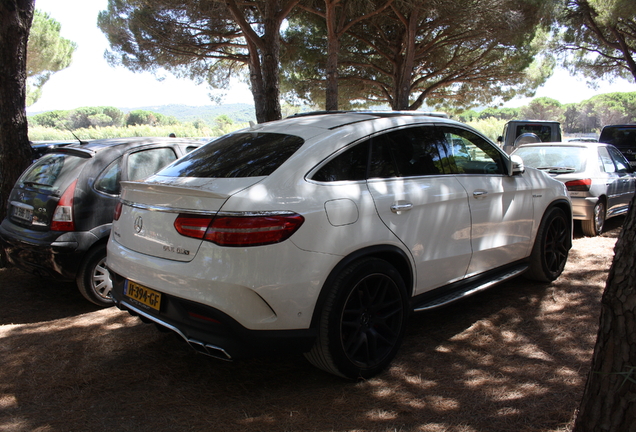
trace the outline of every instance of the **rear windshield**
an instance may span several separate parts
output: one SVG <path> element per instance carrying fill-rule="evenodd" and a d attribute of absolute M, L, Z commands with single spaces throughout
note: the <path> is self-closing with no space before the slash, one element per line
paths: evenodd
<path fill-rule="evenodd" d="M 532 124 L 522 125 L 517 127 L 516 134 L 516 138 L 525 133 L 533 133 L 538 136 L 541 141 L 546 142 L 552 141 L 552 127 L 548 125 Z"/>
<path fill-rule="evenodd" d="M 224 136 L 190 153 L 158 173 L 158 175 L 173 177 L 228 178 L 264 176 L 269 175 L 275 170 L 300 148 L 304 142 L 302 138 L 290 135 L 269 133 L 238 133 Z"/>
<path fill-rule="evenodd" d="M 602 131 L 599 140 L 600 142 L 612 144 L 618 147 L 636 147 L 636 126 L 629 127 L 611 126 L 613 127 L 605 126 Z"/>
<path fill-rule="evenodd" d="M 67 154 L 57 154 L 53 153 L 44 155 L 28 168 L 20 177 L 19 182 L 33 187 L 39 187 L 59 190 L 63 190 L 74 180 L 78 177 L 79 171 L 87 159 Z"/>
<path fill-rule="evenodd" d="M 543 170 L 554 171 L 580 172 L 585 170 L 585 159 L 586 149 L 579 147 L 568 147 L 548 146 L 544 147 L 536 146 L 518 148 L 514 153 L 522 158 L 525 166 Z"/>

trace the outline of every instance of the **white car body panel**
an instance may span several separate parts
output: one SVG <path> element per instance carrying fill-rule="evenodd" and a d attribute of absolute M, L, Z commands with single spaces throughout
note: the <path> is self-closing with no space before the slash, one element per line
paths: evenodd
<path fill-rule="evenodd" d="M 492 268 L 519 260 L 529 255 L 529 251 L 532 246 L 532 231 L 534 227 L 533 208 L 533 192 L 530 184 L 523 175 L 513 176 L 495 175 L 481 176 L 459 175 L 458 180 L 466 190 L 472 223 L 471 235 L 472 257 L 468 271 L 469 276 L 480 273 Z"/>
<path fill-rule="evenodd" d="M 470 221 L 470 214 L 467 207 L 467 197 L 464 189 L 454 176 L 425 176 L 427 177 L 396 179 L 371 179 L 368 183 L 379 215 L 387 226 L 405 245 L 413 253 L 417 275 L 417 282 L 414 292 L 418 294 L 439 286 L 459 280 L 465 276 L 471 256 Z M 411 206 L 400 211 L 390 209 L 394 205 Z"/>

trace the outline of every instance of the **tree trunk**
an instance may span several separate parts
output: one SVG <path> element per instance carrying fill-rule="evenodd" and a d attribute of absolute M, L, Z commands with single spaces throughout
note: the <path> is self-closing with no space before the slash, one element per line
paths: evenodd
<path fill-rule="evenodd" d="M 1 201 L 0 210 L 0 221 L 5 217 L 7 209 L 6 205 L 9 194 L 16 180 L 23 171 L 31 162 L 32 153 L 28 137 L 28 128 L 25 108 L 26 96 L 26 61 L 27 43 L 34 12 L 34 0 L 0 0 L 0 197 Z"/>
<path fill-rule="evenodd" d="M 632 198 L 631 207 L 616 245 L 614 258 L 603 297 L 599 329 L 590 371 L 573 432 L 603 431 L 614 432 L 636 432 L 636 225 L 635 202 Z"/>
<path fill-rule="evenodd" d="M 340 49 L 340 36 L 337 30 L 337 24 L 338 16 L 336 10 L 340 1 L 335 1 L 325 1 L 326 12 L 325 17 L 327 29 L 327 49 L 326 72 L 326 92 L 325 109 L 328 111 L 334 111 L 338 110 L 338 56 Z"/>
<path fill-rule="evenodd" d="M 264 44 L 261 58 L 264 89 L 264 121 L 272 121 L 281 119 L 280 92 L 280 78 L 279 74 L 280 52 L 280 26 L 281 22 L 278 16 L 280 12 L 280 0 L 271 0 L 264 3 L 263 11 L 264 33 L 262 37 Z"/>
<path fill-rule="evenodd" d="M 397 110 L 406 110 L 410 109 L 409 102 L 411 91 L 411 84 L 413 77 L 413 71 L 415 64 L 415 48 L 416 44 L 415 40 L 417 32 L 417 27 L 419 16 L 417 11 L 413 10 L 405 24 L 406 28 L 402 39 L 401 50 L 403 53 L 399 58 L 398 64 L 396 65 L 394 79 L 395 85 L 393 99 L 392 109 Z"/>

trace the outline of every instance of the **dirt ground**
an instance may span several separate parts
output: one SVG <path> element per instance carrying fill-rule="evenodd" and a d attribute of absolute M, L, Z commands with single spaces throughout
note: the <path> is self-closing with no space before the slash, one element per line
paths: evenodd
<path fill-rule="evenodd" d="M 569 431 L 583 390 L 596 337 L 601 296 L 613 255 L 613 248 L 623 221 L 623 217 L 609 220 L 606 234 L 597 238 L 576 237 L 564 275 L 551 285 L 517 279 L 439 311 L 413 316 L 402 348 L 391 368 L 374 379 L 357 383 L 345 381 L 314 368 L 301 355 L 227 363 L 197 354 L 170 333 L 163 333 L 114 308 L 101 310 L 88 304 L 71 285 L 53 283 L 13 269 L 0 269 L 0 432 L 117 431 L 389 431 L 455 432 L 492 431 Z"/>

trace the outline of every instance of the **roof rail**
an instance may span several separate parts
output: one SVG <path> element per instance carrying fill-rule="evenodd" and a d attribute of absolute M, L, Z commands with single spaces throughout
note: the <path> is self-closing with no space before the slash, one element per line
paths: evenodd
<path fill-rule="evenodd" d="M 414 116 L 428 116 L 442 118 L 449 118 L 448 114 L 440 112 L 434 112 L 414 111 L 410 110 L 406 111 L 377 110 L 334 110 L 332 111 L 326 110 L 320 111 L 313 111 L 294 114 L 286 118 L 300 117 L 316 115 L 341 114 L 347 113 L 348 114 L 361 114 L 372 115 L 380 117 L 405 116 L 405 115 Z"/>

